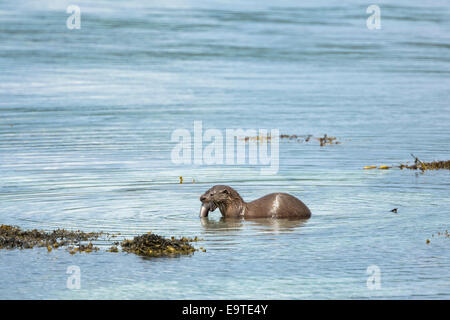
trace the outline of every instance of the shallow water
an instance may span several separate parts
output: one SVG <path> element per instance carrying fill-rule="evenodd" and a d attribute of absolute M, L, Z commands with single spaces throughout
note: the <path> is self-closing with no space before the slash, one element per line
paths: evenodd
<path fill-rule="evenodd" d="M 392 165 L 412 160 L 411 153 L 426 161 L 449 159 L 450 29 L 450 6 L 445 0 L 424 4 L 418 1 L 381 2 L 381 30 L 367 30 L 367 4 L 357 1 L 345 2 L 248 1 L 231 5 L 221 1 L 129 1 L 122 3 L 76 1 L 81 9 L 81 30 L 66 29 L 68 1 L 22 1 L 0 2 L 0 222 L 26 228 L 99 230 L 118 233 L 127 238 L 149 231 L 166 236 L 198 236 L 204 240 L 194 244 L 208 249 L 188 257 L 145 259 L 132 254 L 104 252 L 110 244 L 100 241 L 101 252 L 71 255 L 61 249 L 47 253 L 46 249 L 0 251 L 0 298 L 77 299 L 133 298 L 140 299 L 265 298 L 269 299 L 340 298 L 450 298 L 450 239 L 436 235 L 449 228 L 449 171 L 417 173 L 409 170 L 363 170 L 364 165 Z M 307 144 L 281 140 L 277 175 L 260 175 L 260 165 L 221 166 L 175 165 L 171 160 L 171 133 L 179 127 L 192 131 L 195 120 L 202 120 L 204 129 L 248 128 L 278 128 L 281 133 L 337 136 L 341 144 L 322 147 L 315 140 Z M 238 190 L 245 200 L 252 200 L 271 192 L 288 192 L 300 198 L 309 206 L 314 216 L 306 222 L 278 221 L 222 221 L 218 210 L 206 221 L 199 221 L 200 195 L 214 184 L 228 184 Z M 67 289 L 67 267 L 73 265 L 81 267 L 81 289 Z M 381 289 L 369 290 L 366 270 L 371 265 L 379 266 Z"/>

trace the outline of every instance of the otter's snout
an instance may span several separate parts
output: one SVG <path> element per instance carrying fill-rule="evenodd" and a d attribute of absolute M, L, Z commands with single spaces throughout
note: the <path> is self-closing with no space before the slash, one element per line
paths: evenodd
<path fill-rule="evenodd" d="M 209 213 L 210 212 L 214 211 L 217 207 L 216 203 L 215 202 L 214 195 L 211 193 L 206 192 L 206 193 L 201 196 L 200 195 L 200 200 L 202 203 L 200 211 L 200 217 L 207 217 Z"/>
<path fill-rule="evenodd" d="M 202 195 L 199 198 L 202 203 L 201 209 L 200 212 L 200 217 L 207 217 L 209 212 L 214 212 L 223 199 L 218 195 L 218 192 L 214 189 L 218 187 L 216 186 L 207 191 Z"/>

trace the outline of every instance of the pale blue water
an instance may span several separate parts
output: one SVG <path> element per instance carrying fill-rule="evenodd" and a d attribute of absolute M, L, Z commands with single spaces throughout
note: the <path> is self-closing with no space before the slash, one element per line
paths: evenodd
<path fill-rule="evenodd" d="M 390 165 L 412 160 L 410 152 L 427 161 L 450 159 L 450 140 L 450 9 L 449 1 L 426 3 L 419 1 L 381 1 L 381 30 L 367 30 L 367 1 L 247 1 L 231 4 L 224 1 L 97 1 L 83 1 L 0 1 L 0 223 L 30 228 L 68 228 L 117 232 L 128 238 L 149 231 L 167 236 L 198 236 L 205 239 L 195 245 L 208 249 L 188 257 L 145 260 L 133 254 L 104 252 L 109 244 L 100 241 L 101 252 L 72 255 L 61 249 L 47 253 L 47 249 L 0 251 L 0 299 L 68 299 L 87 298 L 180 299 L 225 298 L 229 299 L 404 298 L 450 299 L 450 239 L 435 235 L 449 228 L 450 201 L 449 197 L 450 175 L 448 171 L 418 173 L 402 170 L 363 170 L 364 165 Z M 281 133 L 337 136 L 342 144 L 321 148 L 316 141 L 305 144 L 280 141 L 280 172 L 272 176 L 260 175 L 260 166 L 224 166 L 174 165 L 171 160 L 171 133 L 178 128 L 193 130 L 193 121 L 201 120 L 205 129 L 248 128 L 279 128 Z M 217 210 L 203 226 L 198 217 L 200 195 L 214 184 L 229 184 L 248 201 L 272 192 L 288 192 L 304 200 L 314 215 L 305 225 L 285 222 L 222 222 Z M 81 30 L 66 29 L 66 7 L 73 3 L 81 7 Z M 371 264 L 381 268 L 381 290 L 368 290 L 366 270 Z M 81 267 L 81 290 L 71 290 L 66 287 L 68 265 Z M 389 211 L 397 206 L 398 215 Z"/>

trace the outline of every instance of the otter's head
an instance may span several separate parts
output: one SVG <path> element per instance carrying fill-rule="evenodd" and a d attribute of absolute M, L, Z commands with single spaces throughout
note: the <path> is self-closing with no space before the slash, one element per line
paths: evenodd
<path fill-rule="evenodd" d="M 238 193 L 235 190 L 228 186 L 222 185 L 216 185 L 204 193 L 200 198 L 202 204 L 200 212 L 200 217 L 207 217 L 209 213 L 213 211 L 218 207 L 221 209 L 223 215 L 223 208 L 226 208 L 229 204 L 238 199 L 242 200 Z"/>

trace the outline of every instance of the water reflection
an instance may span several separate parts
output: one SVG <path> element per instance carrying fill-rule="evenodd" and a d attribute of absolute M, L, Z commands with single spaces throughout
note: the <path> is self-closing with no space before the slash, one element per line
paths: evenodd
<path fill-rule="evenodd" d="M 262 218 L 247 219 L 241 218 L 228 218 L 222 217 L 218 220 L 210 219 L 207 217 L 200 219 L 202 227 L 208 232 L 213 232 L 220 231 L 222 232 L 237 231 L 246 225 L 250 226 L 256 230 L 265 233 L 269 232 L 275 234 L 293 231 L 305 224 L 308 219 L 284 219 Z"/>

